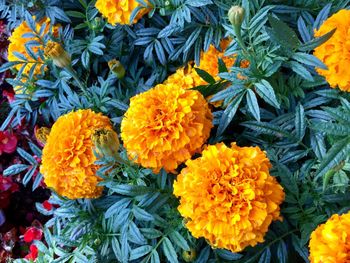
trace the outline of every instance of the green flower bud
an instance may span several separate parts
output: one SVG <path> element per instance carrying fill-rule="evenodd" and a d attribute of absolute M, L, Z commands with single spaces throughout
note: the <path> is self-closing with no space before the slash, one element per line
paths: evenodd
<path fill-rule="evenodd" d="M 242 7 L 238 6 L 232 6 L 228 12 L 228 16 L 229 20 L 233 26 L 241 26 L 241 25 L 243 22 L 245 14 L 245 10 Z"/>
<path fill-rule="evenodd" d="M 110 61 L 109 60 L 108 65 L 110 69 L 118 78 L 118 79 L 122 79 L 125 75 L 125 69 L 121 63 L 118 60 L 114 59 Z"/>
<path fill-rule="evenodd" d="M 112 157 L 118 159 L 119 155 L 118 151 L 120 146 L 118 137 L 116 132 L 112 130 L 104 129 L 103 128 L 95 131 L 91 138 L 97 154 L 102 157 Z"/>
<path fill-rule="evenodd" d="M 197 255 L 196 250 L 192 248 L 188 251 L 183 251 L 182 256 L 185 262 L 192 262 L 196 259 Z"/>

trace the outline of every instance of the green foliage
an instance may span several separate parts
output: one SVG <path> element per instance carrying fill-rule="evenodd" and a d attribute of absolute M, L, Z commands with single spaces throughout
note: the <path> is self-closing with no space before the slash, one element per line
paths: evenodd
<path fill-rule="evenodd" d="M 227 35 L 235 40 L 226 51 L 227 55 L 236 54 L 236 64 L 228 70 L 219 59 L 219 68 L 221 80 L 217 81 L 205 71 L 196 69 L 199 76 L 209 84 L 194 88 L 214 102 L 222 101 L 222 106 L 214 109 L 214 128 L 209 143 L 237 141 L 238 145 L 258 145 L 267 152 L 273 165 L 271 172 L 280 181 L 286 192 L 286 199 L 281 209 L 283 221 L 272 223 L 264 242 L 239 254 L 212 248 L 202 239 L 196 239 L 186 230 L 184 220 L 177 211 L 178 201 L 174 196 L 172 186 L 175 176 L 162 171 L 157 175 L 132 163 L 122 151 L 122 161 L 118 163 L 113 160 L 100 160 L 98 175 L 103 178 L 104 196 L 95 200 L 69 200 L 53 194 L 50 202 L 60 207 L 48 212 L 38 203 L 38 211 L 53 216 L 44 229 L 46 243 L 36 242 L 40 251 L 38 262 L 184 262 L 181 252 L 193 249 L 198 253 L 194 262 L 260 262 L 308 262 L 308 241 L 311 232 L 333 214 L 349 211 L 350 135 L 350 96 L 331 87 L 315 72 L 315 67 L 325 68 L 324 64 L 312 55 L 312 50 L 329 39 L 335 30 L 315 39 L 313 33 L 327 17 L 341 8 L 349 8 L 349 1 L 253 0 L 232 1 L 216 0 L 150 0 L 152 7 L 148 15 L 132 26 L 111 26 L 101 18 L 92 0 L 69 1 L 48 0 L 8 1 L 0 0 L 0 14 L 9 20 L 12 29 L 24 18 L 34 30 L 32 14 L 39 19 L 45 15 L 62 25 L 58 37 L 35 30 L 34 35 L 38 40 L 28 44 L 27 52 L 35 62 L 26 82 L 20 81 L 23 69 L 17 72 L 16 78 L 7 80 L 10 84 L 21 87 L 26 93 L 17 95 L 6 120 L 2 123 L 1 130 L 5 129 L 13 118 L 11 125 L 18 125 L 24 117 L 31 124 L 37 123 L 41 117 L 48 126 L 61 115 L 74 109 L 89 108 L 109 116 L 117 130 L 131 97 L 161 82 L 178 67 L 193 60 L 199 65 L 200 53 L 212 44 L 218 47 L 221 39 Z M 31 52 L 29 46 L 47 42 L 50 38 L 58 40 L 72 57 L 72 67 L 63 69 L 57 67 L 40 52 Z M 27 171 L 23 183 L 30 181 L 38 164 L 32 156 L 19 148 L 18 152 L 29 164 L 16 164 L 3 172 L 7 176 Z M 241 31 L 242 41 L 237 41 L 237 33 L 228 22 L 226 14 L 232 3 L 245 7 L 246 15 Z M 117 58 L 126 69 L 125 77 L 118 80 L 108 68 L 107 61 Z M 34 77 L 34 67 L 40 62 L 49 69 Z M 0 71 L 9 69 L 22 62 L 11 62 L 1 66 Z M 241 60 L 248 60 L 251 64 L 246 68 L 240 68 Z M 40 156 L 39 150 L 31 143 L 33 154 Z M 33 188 L 37 187 L 41 179 L 40 175 L 35 178 Z M 20 54 L 15 55 L 21 60 L 28 60 Z"/>

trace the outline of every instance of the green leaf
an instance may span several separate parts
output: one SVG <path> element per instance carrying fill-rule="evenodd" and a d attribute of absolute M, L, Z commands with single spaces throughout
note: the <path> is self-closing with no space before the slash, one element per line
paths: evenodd
<path fill-rule="evenodd" d="M 174 263 L 178 263 L 178 260 L 176 252 L 172 244 L 168 238 L 166 237 L 165 236 L 162 243 L 162 247 L 164 254 L 169 261 L 169 262 Z"/>
<path fill-rule="evenodd" d="M 4 176 L 9 176 L 13 175 L 18 174 L 23 171 L 24 171 L 30 167 L 29 165 L 21 164 L 16 164 L 14 165 L 13 165 L 4 170 L 3 173 Z"/>
<path fill-rule="evenodd" d="M 261 80 L 259 83 L 255 83 L 256 91 L 258 94 L 264 101 L 278 109 L 280 108 L 280 105 L 276 98 L 276 96 L 273 88 L 269 82 L 265 80 Z"/>
<path fill-rule="evenodd" d="M 318 131 L 324 132 L 330 135 L 342 136 L 346 136 L 350 134 L 350 127 L 349 125 L 345 125 L 327 122 L 317 121 L 313 121 L 315 122 L 312 122 L 311 128 Z"/>
<path fill-rule="evenodd" d="M 258 263 L 270 263 L 271 259 L 271 252 L 269 247 L 267 247 L 262 254 L 260 258 Z"/>
<path fill-rule="evenodd" d="M 317 38 L 315 38 L 308 42 L 301 45 L 298 49 L 299 50 L 305 52 L 314 50 L 315 48 L 324 43 L 332 37 L 336 30 L 336 28 L 334 29 L 322 36 Z"/>
<path fill-rule="evenodd" d="M 322 176 L 328 172 L 331 169 L 338 165 L 347 158 L 350 154 L 350 136 L 347 137 L 337 142 L 333 145 L 321 162 L 321 163 L 315 175 L 316 179 Z"/>
<path fill-rule="evenodd" d="M 230 251 L 223 249 L 216 249 L 214 250 L 215 252 L 219 257 L 224 259 L 227 260 L 231 261 L 232 260 L 237 260 L 243 257 L 242 256 L 242 255 L 237 253 L 233 253 Z"/>
<path fill-rule="evenodd" d="M 274 36 L 281 46 L 292 49 L 296 49 L 300 44 L 300 42 L 296 34 L 287 24 L 280 20 L 270 15 L 269 17 L 268 15 L 268 19 L 272 28 Z"/>
<path fill-rule="evenodd" d="M 178 231 L 174 231 L 169 234 L 170 239 L 179 247 L 186 251 L 189 251 L 190 249 L 190 248 L 187 242 Z"/>
<path fill-rule="evenodd" d="M 160 263 L 160 260 L 158 252 L 155 250 L 153 250 L 151 258 L 151 263 Z"/>
<path fill-rule="evenodd" d="M 140 208 L 136 206 L 134 206 L 132 211 L 133 211 L 134 216 L 139 220 L 144 221 L 150 221 L 154 220 L 154 217 L 149 213 L 143 209 Z"/>
<path fill-rule="evenodd" d="M 297 183 L 297 182 L 294 176 L 286 166 L 282 164 L 278 164 L 277 169 L 278 167 L 278 175 L 281 179 L 283 187 L 284 187 L 290 191 L 293 195 L 298 195 L 299 193 L 299 189 Z"/>
<path fill-rule="evenodd" d="M 288 255 L 286 245 L 284 241 L 282 240 L 278 243 L 277 248 L 277 256 L 279 260 L 278 262 L 282 263 L 286 263 L 288 259 Z"/>
<path fill-rule="evenodd" d="M 241 125 L 251 129 L 259 133 L 265 134 L 273 136 L 284 137 L 290 137 L 289 133 L 285 131 L 278 126 L 265 122 L 248 121 L 246 122 L 241 123 Z"/>
<path fill-rule="evenodd" d="M 131 250 L 129 259 L 130 261 L 138 259 L 146 255 L 152 251 L 153 247 L 149 245 L 145 245 Z"/>
<path fill-rule="evenodd" d="M 116 214 L 117 214 L 123 209 L 124 209 L 130 204 L 131 200 L 130 198 L 122 198 L 107 209 L 104 216 L 106 217 L 104 218 L 109 218 Z"/>
<path fill-rule="evenodd" d="M 199 68 L 195 68 L 196 71 L 199 76 L 205 81 L 210 84 L 214 84 L 216 82 L 215 80 L 210 74 L 203 70 Z"/>
<path fill-rule="evenodd" d="M 247 89 L 243 86 L 233 85 L 215 94 L 209 101 L 210 102 L 215 102 L 219 101 L 239 95 L 239 94 L 244 92 Z"/>
<path fill-rule="evenodd" d="M 153 192 L 153 189 L 149 187 L 145 186 L 134 185 L 122 184 L 122 185 L 115 183 L 108 183 L 107 186 L 109 186 L 110 189 L 116 193 L 127 196 L 137 196 L 146 194 L 150 192 Z"/>
<path fill-rule="evenodd" d="M 328 69 L 326 65 L 320 60 L 314 56 L 309 54 L 298 52 L 297 52 L 293 54 L 292 58 L 301 63 L 307 65 L 316 67 L 327 70 Z"/>
<path fill-rule="evenodd" d="M 308 254 L 308 250 L 303 246 L 302 246 L 300 241 L 296 235 L 292 234 L 292 243 L 294 247 L 294 248 L 298 253 L 304 260 L 306 262 L 308 262 L 309 255 Z"/>
<path fill-rule="evenodd" d="M 302 65 L 300 63 L 293 61 L 288 62 L 288 64 L 293 71 L 303 78 L 309 81 L 313 81 L 314 79 L 310 72 Z"/>
<path fill-rule="evenodd" d="M 249 110 L 257 121 L 260 121 L 260 110 L 256 96 L 254 92 L 250 89 L 248 89 L 246 98 L 247 100 L 247 105 Z"/>
<path fill-rule="evenodd" d="M 232 100 L 225 110 L 220 120 L 216 135 L 218 138 L 223 133 L 230 123 L 235 115 L 237 110 L 244 95 L 244 93 L 242 93 L 240 94 Z"/>
<path fill-rule="evenodd" d="M 296 137 L 301 141 L 303 138 L 305 134 L 306 128 L 306 121 L 304 109 L 302 105 L 300 104 L 298 104 L 297 108 L 296 106 L 295 121 L 295 125 Z"/>

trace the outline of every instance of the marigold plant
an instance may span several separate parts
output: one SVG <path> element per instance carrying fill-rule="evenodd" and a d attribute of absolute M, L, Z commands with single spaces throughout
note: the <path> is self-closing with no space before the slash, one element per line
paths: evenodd
<path fill-rule="evenodd" d="M 324 224 L 319 225 L 313 232 L 311 235 L 309 246 L 310 250 L 310 263 L 345 263 L 350 261 L 350 212 L 342 215 L 335 214 Z"/>
<path fill-rule="evenodd" d="M 22 35 L 29 33 L 34 33 L 30 27 L 28 26 L 27 22 L 23 21 L 12 33 L 9 39 L 10 43 L 8 49 L 8 61 L 12 62 L 13 61 L 22 61 L 21 59 L 15 56 L 14 52 L 22 54 L 28 61 L 24 69 L 23 73 L 28 75 L 31 68 L 36 61 L 26 52 L 25 44 L 31 41 L 41 41 L 36 37 L 25 37 Z M 36 30 L 39 31 L 41 27 L 45 23 L 46 25 L 44 30 L 44 34 L 47 34 L 50 30 L 50 18 L 44 18 L 36 23 Z M 44 43 L 40 43 L 40 46 L 35 45 L 30 47 L 31 51 L 36 53 L 40 50 L 44 51 Z M 58 34 L 58 30 L 59 26 L 53 26 L 53 33 L 56 37 Z M 41 71 L 40 66 L 36 66 L 34 73 L 35 75 L 40 74 Z M 18 64 L 14 67 L 18 70 L 22 69 L 23 64 Z M 39 56 L 38 62 L 42 62 Z M 24 63 L 27 61 L 23 61 Z"/>
<path fill-rule="evenodd" d="M 120 24 L 125 24 L 129 26 L 132 13 L 136 8 L 142 5 L 136 0 L 97 0 L 95 6 L 104 17 L 107 18 L 108 23 L 113 25 Z M 142 9 L 138 14 L 132 22 L 132 23 L 136 23 L 147 11 L 146 9 Z"/>
<path fill-rule="evenodd" d="M 264 236 L 273 220 L 281 219 L 279 205 L 284 201 L 284 194 L 282 186 L 269 173 L 271 165 L 265 153 L 257 147 L 240 147 L 233 143 L 230 148 L 222 143 L 209 146 L 202 152 L 202 157 L 186 161 L 186 166 L 174 183 L 174 194 L 180 198 L 179 212 L 187 219 L 186 226 L 195 238 L 204 237 L 213 247 L 229 249 L 234 252 L 242 251 L 246 246 L 253 246 L 264 241 Z"/>
<path fill-rule="evenodd" d="M 98 167 L 94 164 L 96 158 L 93 152 L 93 146 L 91 137 L 95 130 L 103 128 L 108 129 L 112 129 L 109 119 L 101 114 L 96 113 L 90 110 L 80 110 L 60 116 L 52 127 L 43 151 L 42 164 L 40 170 L 44 177 L 44 180 L 47 186 L 53 189 L 59 194 L 67 197 L 71 199 L 82 198 L 95 198 L 101 195 L 103 188 L 96 185 L 101 179 L 95 174 Z"/>
<path fill-rule="evenodd" d="M 321 45 L 315 48 L 314 55 L 322 61 L 329 69 L 325 69 L 317 68 L 318 73 L 324 76 L 330 85 L 330 86 L 334 88 L 338 87 L 344 91 L 350 92 L 350 70 L 349 66 L 350 54 L 350 47 L 349 43 L 350 39 L 349 33 L 350 27 L 350 10 L 342 9 L 327 19 L 315 33 L 315 36 L 319 37 L 335 29 L 336 30 L 333 36 L 327 41 Z"/>
<path fill-rule="evenodd" d="M 130 100 L 130 106 L 125 115 L 121 125 L 121 136 L 130 158 L 145 167 L 151 168 L 157 173 L 162 167 L 167 171 L 174 172 L 178 165 L 190 158 L 195 153 L 201 150 L 203 143 L 208 139 L 212 126 L 212 116 L 207 103 L 204 98 L 198 91 L 190 90 L 186 90 L 176 85 L 168 84 L 160 84 L 155 87 L 143 93 L 137 95 Z"/>

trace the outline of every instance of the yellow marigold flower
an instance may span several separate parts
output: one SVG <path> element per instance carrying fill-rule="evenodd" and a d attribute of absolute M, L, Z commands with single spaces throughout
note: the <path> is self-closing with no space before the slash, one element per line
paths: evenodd
<path fill-rule="evenodd" d="M 248 246 L 254 246 L 258 243 L 264 241 L 264 236 L 273 220 L 281 219 L 279 206 L 283 201 L 285 196 L 283 189 L 276 179 L 269 174 L 270 163 L 264 152 L 258 147 L 239 147 L 233 142 L 230 149 L 223 142 L 215 145 L 208 146 L 202 153 L 202 157 L 186 162 L 187 167 L 183 169 L 174 184 L 174 194 L 180 198 L 179 212 L 187 221 L 186 226 L 195 238 L 204 237 L 214 248 L 222 248 L 237 252 L 241 251 Z"/>
<path fill-rule="evenodd" d="M 97 0 L 95 6 L 102 15 L 107 18 L 108 23 L 113 25 L 120 24 L 124 24 L 129 25 L 130 21 L 131 15 L 134 9 L 142 5 L 136 0 Z M 142 16 L 148 12 L 147 8 L 143 8 L 138 14 L 132 23 L 136 23 Z"/>
<path fill-rule="evenodd" d="M 186 90 L 178 86 L 169 84 L 168 85 L 160 84 L 155 87 L 141 94 L 136 95 L 131 99 L 129 108 L 125 115 L 121 125 L 121 136 L 130 159 L 131 159 L 145 167 L 151 168 L 157 173 L 162 168 L 169 172 L 174 172 L 178 165 L 191 157 L 195 153 L 201 150 L 203 143 L 208 139 L 212 125 L 212 116 L 207 103 L 204 98 L 198 91 L 192 90 Z"/>
<path fill-rule="evenodd" d="M 314 55 L 322 61 L 329 69 L 322 69 L 318 68 L 316 69 L 319 74 L 325 77 L 332 88 L 338 87 L 344 91 L 350 92 L 350 70 L 349 66 L 350 54 L 350 44 L 349 46 L 350 37 L 349 33 L 350 29 L 350 10 L 341 10 L 329 18 L 328 18 L 315 33 L 316 37 L 323 35 L 336 28 L 334 35 L 329 40 L 316 48 L 315 47 Z"/>
<path fill-rule="evenodd" d="M 65 51 L 61 44 L 56 42 L 50 41 L 48 41 L 44 50 L 44 53 L 46 57 L 52 59 L 54 64 L 58 67 L 63 68 L 68 67 L 71 63 L 71 58 L 69 54 Z"/>
<path fill-rule="evenodd" d="M 34 41 L 39 41 L 39 39 L 34 37 L 22 37 L 26 33 L 34 33 L 30 28 L 25 21 L 24 21 L 15 29 L 9 39 L 10 43 L 8 49 L 8 61 L 12 62 L 13 61 L 22 61 L 14 55 L 13 52 L 18 52 L 25 56 L 30 62 L 34 60 L 27 54 L 25 47 L 25 43 L 31 41 L 36 40 Z M 36 23 L 36 29 L 39 31 L 42 25 L 46 22 L 46 27 L 44 31 L 44 35 L 48 33 L 50 29 L 50 18 L 45 18 L 40 21 Z M 30 70 L 34 63 L 28 63 L 24 69 L 23 73 L 28 75 Z M 43 50 L 45 48 L 42 46 L 32 46 L 31 49 L 36 54 L 39 50 Z M 58 30 L 59 26 L 53 26 L 53 33 L 56 37 L 58 34 Z M 35 75 L 40 74 L 40 66 L 37 66 L 34 73 Z M 23 65 L 23 64 L 19 64 L 14 67 L 19 71 Z M 41 60 L 39 57 L 38 61 L 41 62 Z"/>
<path fill-rule="evenodd" d="M 350 211 L 346 214 L 341 215 L 335 214 L 324 224 L 319 225 L 313 232 L 311 235 L 309 246 L 310 250 L 310 256 L 309 258 L 311 263 L 343 263 L 350 262 Z"/>
<path fill-rule="evenodd" d="M 93 145 L 91 137 L 95 130 L 104 128 L 107 129 L 112 129 L 109 118 L 89 110 L 77 110 L 79 111 L 69 113 L 59 117 L 52 127 L 43 150 L 42 163 L 40 170 L 44 177 L 44 180 L 47 186 L 52 188 L 59 194 L 67 197 L 71 199 L 82 198 L 95 198 L 101 195 L 103 188 L 96 185 L 101 179 L 95 174 L 98 167 L 94 164 L 96 158 L 93 152 Z"/>

